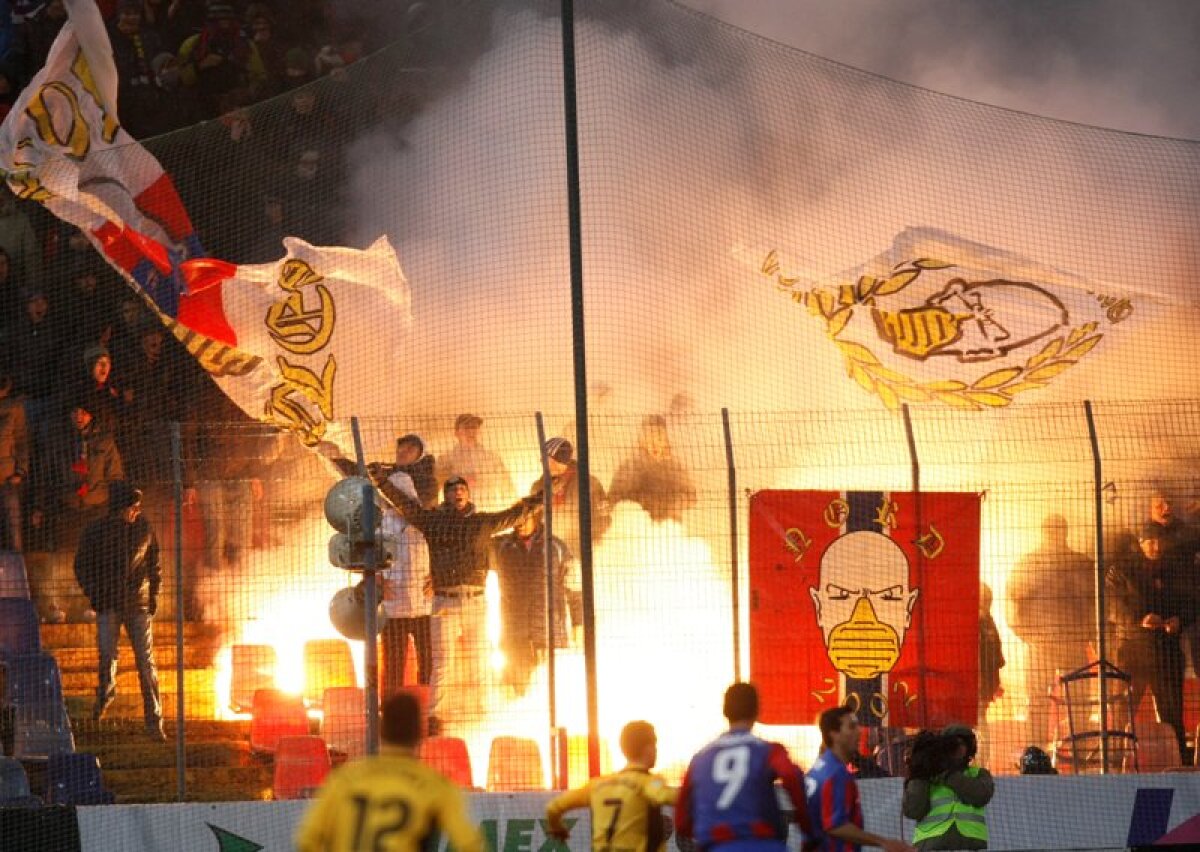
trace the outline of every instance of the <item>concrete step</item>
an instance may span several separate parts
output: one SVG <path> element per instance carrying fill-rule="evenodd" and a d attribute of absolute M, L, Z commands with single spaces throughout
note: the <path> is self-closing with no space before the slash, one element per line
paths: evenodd
<path fill-rule="evenodd" d="M 40 626 L 41 641 L 44 648 L 52 651 L 62 648 L 94 648 L 96 644 L 96 629 L 94 623 L 65 623 L 61 624 L 44 624 Z M 183 622 L 185 645 L 220 647 L 223 642 L 222 628 L 218 625 L 202 622 Z M 156 648 L 174 644 L 176 635 L 175 622 L 170 620 L 154 620 L 152 629 Z"/>
<path fill-rule="evenodd" d="M 212 719 L 217 715 L 217 699 L 215 691 L 215 671 L 208 669 L 196 670 L 185 670 L 184 703 L 187 718 Z M 137 670 L 119 671 L 116 680 L 117 696 L 106 712 L 106 719 L 142 718 L 142 702 Z M 97 678 L 96 672 L 64 672 L 63 677 L 64 695 L 70 715 L 88 716 L 96 694 Z M 164 718 L 175 718 L 177 704 L 176 677 L 174 671 L 159 669 L 159 689 Z"/>
<path fill-rule="evenodd" d="M 188 801 L 221 801 L 260 800 L 269 798 L 273 777 L 273 766 L 269 763 L 261 765 L 198 767 L 188 765 L 184 772 Z M 156 803 L 177 801 L 177 772 L 173 766 L 160 768 L 124 769 L 103 769 L 103 776 L 106 786 L 115 793 L 118 803 Z"/>
<path fill-rule="evenodd" d="M 139 734 L 132 737 L 124 737 L 112 742 L 93 742 L 88 744 L 86 751 L 96 755 L 104 770 L 133 770 L 174 768 L 176 760 L 176 744 L 173 734 L 166 743 L 151 742 Z M 229 742 L 194 742 L 189 738 L 185 745 L 185 765 L 190 768 L 233 767 L 257 766 L 265 762 L 252 755 L 248 740 Z"/>
<path fill-rule="evenodd" d="M 106 717 L 100 721 L 93 721 L 85 714 L 72 714 L 71 720 L 79 751 L 89 750 L 78 744 L 88 745 L 95 742 L 110 744 L 123 742 L 137 744 L 144 742 L 141 736 L 142 724 L 140 719 L 119 719 Z M 188 742 L 249 742 L 250 723 L 249 719 L 225 720 L 187 720 Z M 175 724 L 173 717 L 164 719 L 164 728 L 169 737 L 174 738 Z"/>
<path fill-rule="evenodd" d="M 61 672 L 89 672 L 94 678 L 99 662 L 99 653 L 94 644 L 89 647 L 56 648 L 50 651 L 56 659 Z M 185 669 L 203 669 L 212 665 L 218 650 L 217 646 L 205 643 L 187 643 L 184 649 L 183 659 Z M 161 672 L 175 667 L 178 656 L 176 643 L 172 642 L 154 647 L 155 661 Z M 135 665 L 134 652 L 123 636 L 118 646 L 118 665 L 120 669 L 133 669 Z"/>

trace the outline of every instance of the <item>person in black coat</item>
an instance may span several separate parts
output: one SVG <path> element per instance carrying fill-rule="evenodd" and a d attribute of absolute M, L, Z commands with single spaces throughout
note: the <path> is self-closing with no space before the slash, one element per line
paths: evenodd
<path fill-rule="evenodd" d="M 430 713 L 440 723 L 447 723 L 447 693 L 452 689 L 462 701 L 463 721 L 478 720 L 483 713 L 484 675 L 483 665 L 487 650 L 485 630 L 486 610 L 484 593 L 492 535 L 517 524 L 525 515 L 541 511 L 541 497 L 526 497 L 503 511 L 479 513 L 471 501 L 469 487 L 463 478 L 451 478 L 443 485 L 443 503 L 430 510 L 388 481 L 392 467 L 373 464 L 367 469 L 377 489 L 413 527 L 424 535 L 429 548 L 433 595 L 432 667 Z"/>
<path fill-rule="evenodd" d="M 76 554 L 74 567 L 76 578 L 96 613 L 99 671 L 97 696 L 92 718 L 99 720 L 115 697 L 119 631 L 123 625 L 133 648 L 143 699 L 146 731 L 154 739 L 163 740 L 161 703 L 153 649 L 151 623 L 157 609 L 157 599 L 162 580 L 158 542 L 153 530 L 141 511 L 142 494 L 124 479 L 110 484 L 110 514 L 87 525 Z"/>

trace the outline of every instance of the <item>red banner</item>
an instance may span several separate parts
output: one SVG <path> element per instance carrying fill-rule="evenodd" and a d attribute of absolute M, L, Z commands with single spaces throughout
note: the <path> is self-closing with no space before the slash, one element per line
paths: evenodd
<path fill-rule="evenodd" d="M 846 702 L 855 707 L 868 726 L 938 727 L 953 722 L 975 724 L 978 698 L 979 495 L 971 493 L 760 491 L 750 502 L 750 675 L 762 693 L 762 722 L 770 724 L 813 724 L 821 711 Z"/>

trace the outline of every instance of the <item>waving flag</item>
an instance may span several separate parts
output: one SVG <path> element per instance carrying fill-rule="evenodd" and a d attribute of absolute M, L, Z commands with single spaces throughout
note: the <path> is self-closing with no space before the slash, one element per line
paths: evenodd
<path fill-rule="evenodd" d="M 776 251 L 768 253 L 759 270 L 824 323 L 826 333 L 844 357 L 849 378 L 894 410 L 903 403 L 944 405 L 964 409 L 1000 408 L 1048 385 L 1114 336 L 1128 336 L 1138 314 L 1134 301 L 1123 294 L 1103 292 L 1077 276 L 1050 269 L 1012 253 L 974 243 L 936 229 L 911 228 L 897 236 L 891 249 L 853 270 L 808 290 L 784 268 Z"/>
<path fill-rule="evenodd" d="M 774 724 L 810 724 L 823 709 L 849 703 L 866 726 L 939 726 L 954 721 L 971 724 L 977 712 L 980 501 L 978 494 L 962 493 L 757 491 L 750 503 L 750 676 L 764 692 L 763 721 Z"/>
<path fill-rule="evenodd" d="M 173 183 L 157 160 L 119 125 L 116 100 L 117 76 L 104 24 L 93 0 L 66 0 L 70 18 L 54 42 L 45 65 L 26 88 L 0 128 L 0 169 L 9 187 L 21 198 L 40 202 L 57 217 L 81 229 L 115 269 L 152 304 L 159 316 L 242 410 L 297 433 L 309 445 L 340 438 L 328 433 L 330 421 L 379 412 L 372 363 L 397 361 L 409 324 L 409 291 L 393 249 L 383 238 L 365 251 L 343 248 L 318 248 L 293 237 L 285 241 L 286 254 L 279 262 L 245 267 L 207 257 Z"/>

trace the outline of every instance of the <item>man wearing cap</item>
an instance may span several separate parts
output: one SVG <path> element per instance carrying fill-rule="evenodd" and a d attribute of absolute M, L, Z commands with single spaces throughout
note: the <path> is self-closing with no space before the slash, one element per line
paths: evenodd
<path fill-rule="evenodd" d="M 579 497 L 578 468 L 573 456 L 574 447 L 566 438 L 556 437 L 548 440 L 545 447 L 550 472 L 554 480 L 552 511 L 552 521 L 554 536 L 562 539 L 571 553 L 577 555 L 581 553 L 581 536 L 579 526 Z M 595 476 L 590 477 L 592 541 L 598 544 L 611 525 L 612 510 L 607 491 Z M 542 500 L 543 482 L 540 477 L 531 488 L 532 495 Z"/>
<path fill-rule="evenodd" d="M 1131 689 L 1134 708 L 1139 705 L 1147 689 L 1153 694 L 1159 718 L 1173 728 L 1178 743 L 1181 762 L 1185 762 L 1185 744 L 1183 720 L 1183 685 L 1184 663 L 1180 634 L 1188 625 L 1186 618 L 1187 603 L 1171 592 L 1170 581 L 1172 571 L 1163 545 L 1164 526 L 1151 521 L 1143 527 L 1138 535 L 1139 553 L 1126 559 L 1116 559 L 1111 562 L 1106 577 L 1108 596 L 1108 619 L 1117 639 L 1117 666 L 1132 676 Z"/>
<path fill-rule="evenodd" d="M 115 698 L 119 632 L 123 625 L 133 648 L 143 700 L 144 716 L 147 734 L 154 740 L 164 740 L 158 682 L 153 653 L 151 623 L 156 611 L 161 578 L 158 543 L 154 531 L 141 512 L 142 493 L 120 479 L 110 486 L 109 515 L 88 524 L 76 554 L 74 567 L 76 578 L 96 613 L 99 671 L 96 701 L 92 718 L 99 720 Z"/>
<path fill-rule="evenodd" d="M 388 480 L 389 469 L 374 464 L 368 469 L 375 486 L 407 521 L 424 535 L 429 549 L 433 594 L 432 617 L 432 665 L 430 715 L 441 718 L 447 711 L 447 693 L 453 686 L 467 701 L 469 714 L 481 714 L 484 679 L 483 662 L 486 652 L 484 587 L 489 564 L 488 555 L 491 536 L 516 524 L 525 514 L 541 510 L 540 498 L 528 497 L 499 512 L 477 512 L 467 482 L 461 478 L 448 479 L 443 486 L 443 502 L 434 509 L 425 509 L 420 502 Z"/>
<path fill-rule="evenodd" d="M 423 439 L 415 433 L 409 433 L 399 437 L 396 442 L 395 472 L 405 473 L 409 476 L 416 491 L 418 499 L 425 508 L 433 508 L 438 502 L 438 491 L 435 457 L 427 452 Z"/>
<path fill-rule="evenodd" d="M 456 446 L 440 460 L 440 478 L 444 480 L 460 477 L 466 481 L 476 504 L 489 509 L 509 504 L 516 494 L 516 489 L 510 473 L 499 455 L 481 444 L 480 433 L 483 421 L 479 416 L 472 414 L 461 414 L 455 421 Z"/>

